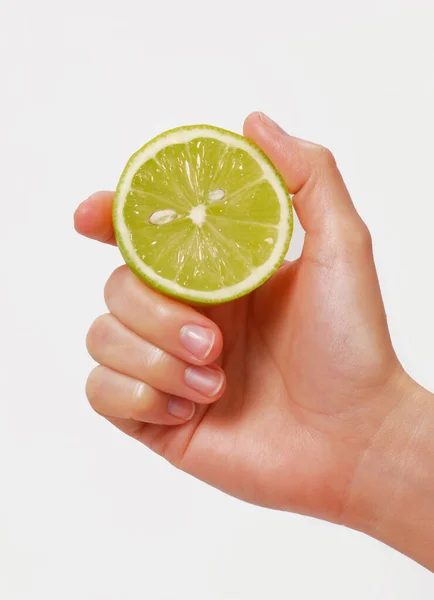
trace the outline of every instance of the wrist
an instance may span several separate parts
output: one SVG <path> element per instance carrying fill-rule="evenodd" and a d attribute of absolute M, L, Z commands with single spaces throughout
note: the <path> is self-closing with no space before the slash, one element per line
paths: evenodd
<path fill-rule="evenodd" d="M 389 393 L 394 395 L 393 408 L 381 424 L 361 458 L 355 474 L 348 500 L 347 518 L 344 524 L 361 531 L 386 543 L 434 571 L 434 395 L 420 386 L 403 372 L 397 379 Z"/>

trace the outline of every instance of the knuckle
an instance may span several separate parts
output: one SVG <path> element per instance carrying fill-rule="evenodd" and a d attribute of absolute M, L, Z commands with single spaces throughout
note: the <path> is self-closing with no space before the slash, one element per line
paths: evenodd
<path fill-rule="evenodd" d="M 106 284 L 104 290 L 104 296 L 105 302 L 109 310 L 116 316 L 120 315 L 125 319 L 131 320 L 131 312 L 141 314 L 144 319 L 151 319 L 165 324 L 173 318 L 173 311 L 171 303 L 164 297 L 152 290 L 135 276 L 128 267 L 125 265 L 113 271 Z"/>
<path fill-rule="evenodd" d="M 327 148 L 323 146 L 319 145 L 315 148 L 314 158 L 314 162 L 317 168 L 324 169 L 324 168 L 331 169 L 336 169 L 337 167 L 336 160 L 332 152 Z"/>
<path fill-rule="evenodd" d="M 347 229 L 342 240 L 341 249 L 341 256 L 347 261 L 358 260 L 361 258 L 364 260 L 369 260 L 372 256 L 372 240 L 370 232 L 368 228 L 360 218 L 360 222 L 348 228 Z"/>
<path fill-rule="evenodd" d="M 166 301 L 162 299 L 161 301 L 157 301 L 153 303 L 152 307 L 152 311 L 155 318 L 164 323 L 166 323 L 173 318 L 173 312 L 168 305 Z"/>
<path fill-rule="evenodd" d="M 165 369 L 167 361 L 169 357 L 164 351 L 159 348 L 155 346 L 150 346 L 144 356 L 144 360 L 145 364 L 147 370 L 152 370 L 158 368 L 158 370 Z"/>
<path fill-rule="evenodd" d="M 123 286 L 126 278 L 128 277 L 129 271 L 128 267 L 126 265 L 122 265 L 114 270 L 107 281 L 104 288 L 104 298 L 108 307 L 112 301 L 119 293 Z"/>
<path fill-rule="evenodd" d="M 354 230 L 351 237 L 351 242 L 352 246 L 361 251 L 368 252 L 372 250 L 372 237 L 370 232 L 368 228 L 362 220 Z"/>
<path fill-rule="evenodd" d="M 137 421 L 146 421 L 149 415 L 150 410 L 154 402 L 155 394 L 155 390 L 143 381 L 137 381 L 132 392 L 130 415 L 131 418 Z"/>
<path fill-rule="evenodd" d="M 103 366 L 99 366 L 92 370 L 88 377 L 86 384 L 86 389 L 85 389 L 87 398 L 90 405 L 97 413 L 101 414 L 102 398 L 102 389 L 104 370 Z"/>
<path fill-rule="evenodd" d="M 110 314 L 104 314 L 95 319 L 88 331 L 86 338 L 86 346 L 90 355 L 93 356 L 100 347 L 107 344 L 111 336 L 112 322 L 112 318 Z"/>

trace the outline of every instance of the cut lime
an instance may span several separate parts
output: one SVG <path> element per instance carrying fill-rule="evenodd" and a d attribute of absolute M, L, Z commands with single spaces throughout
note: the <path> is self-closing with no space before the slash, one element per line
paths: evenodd
<path fill-rule="evenodd" d="M 268 279 L 284 259 L 291 238 L 293 223 L 291 200 L 284 183 L 270 161 L 256 145 L 241 136 L 212 126 L 198 125 L 170 130 L 153 139 L 132 156 L 125 168 L 117 188 L 113 212 L 116 238 L 124 259 L 137 276 L 168 295 L 200 303 L 221 303 L 246 294 Z"/>

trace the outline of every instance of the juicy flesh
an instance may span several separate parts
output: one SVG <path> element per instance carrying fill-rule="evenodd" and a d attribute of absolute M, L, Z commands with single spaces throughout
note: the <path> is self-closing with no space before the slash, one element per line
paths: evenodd
<path fill-rule="evenodd" d="M 247 278 L 253 270 L 265 263 L 270 256 L 277 238 L 280 215 L 280 205 L 275 191 L 266 179 L 260 166 L 245 150 L 229 146 L 218 140 L 206 137 L 199 137 L 185 144 L 175 144 L 165 147 L 139 168 L 134 177 L 123 208 L 125 223 L 130 232 L 132 243 L 140 259 L 159 275 L 188 289 L 212 291 L 233 285 Z"/>

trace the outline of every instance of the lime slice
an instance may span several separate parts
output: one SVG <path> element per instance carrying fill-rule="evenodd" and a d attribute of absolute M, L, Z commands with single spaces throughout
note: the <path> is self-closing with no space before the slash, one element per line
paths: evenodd
<path fill-rule="evenodd" d="M 200 303 L 221 303 L 246 294 L 264 282 L 278 267 L 285 257 L 292 233 L 293 221 L 291 200 L 283 181 L 265 154 L 251 142 L 241 136 L 212 126 L 198 125 L 170 130 L 153 139 L 132 156 L 124 170 L 117 188 L 114 206 L 114 225 L 117 242 L 124 259 L 137 276 L 168 295 Z"/>

